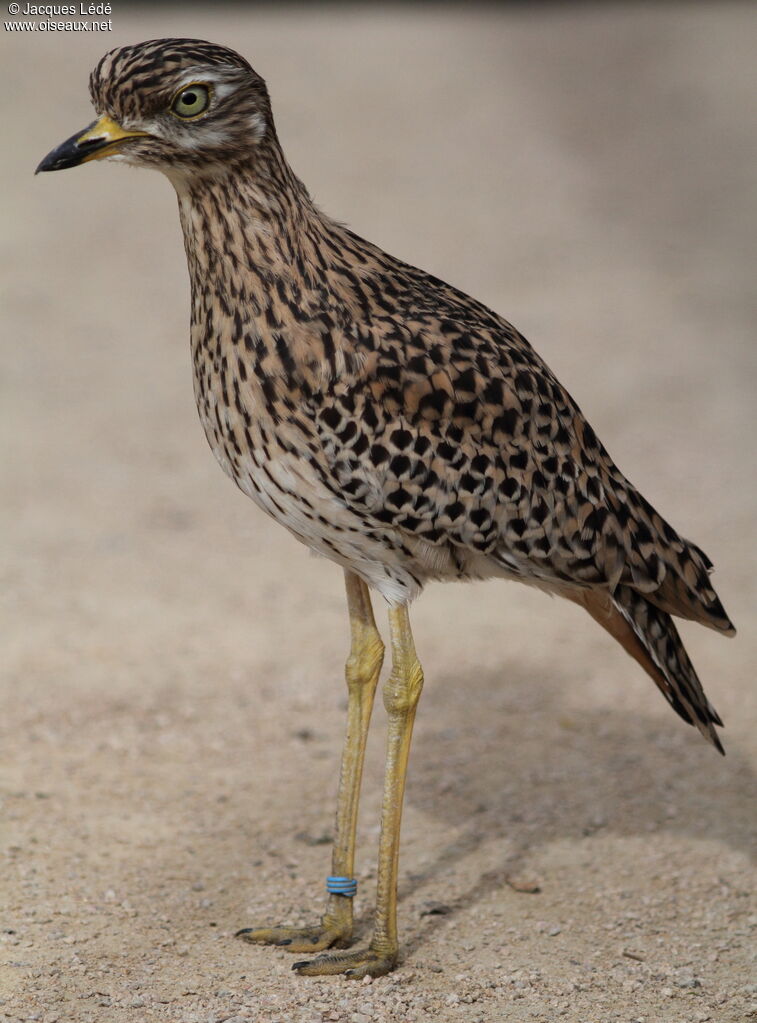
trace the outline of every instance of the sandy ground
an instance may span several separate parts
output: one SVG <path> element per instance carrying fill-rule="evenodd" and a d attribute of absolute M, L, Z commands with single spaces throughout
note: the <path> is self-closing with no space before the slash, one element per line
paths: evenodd
<path fill-rule="evenodd" d="M 307 8 L 114 10 L 112 36 L 3 37 L 4 375 L 2 831 L 0 1017 L 5 1020 L 338 1023 L 378 1021 L 740 1023 L 757 1016 L 757 906 L 753 900 L 757 755 L 754 677 L 754 261 L 754 9 L 726 3 L 453 11 Z M 485 299 L 520 326 L 575 395 L 626 474 L 716 561 L 719 592 L 741 632 L 734 642 L 697 627 L 683 627 L 691 653 L 726 724 L 724 760 L 672 714 L 639 668 L 577 609 L 512 584 L 431 588 L 413 612 L 427 679 L 411 762 L 401 866 L 402 968 L 370 985 L 296 978 L 287 953 L 241 945 L 232 932 L 257 921 L 309 921 L 320 912 L 345 704 L 341 674 L 347 636 L 340 570 L 311 557 L 223 479 L 205 446 L 193 404 L 187 346 L 188 288 L 174 199 L 161 177 L 100 164 L 34 179 L 30 171 L 49 148 L 90 120 L 86 75 L 105 47 L 159 35 L 197 35 L 236 45 L 269 80 L 287 154 L 323 206 L 362 233 Z M 370 745 L 359 835 L 361 932 L 370 928 L 384 728 L 380 707 Z"/>

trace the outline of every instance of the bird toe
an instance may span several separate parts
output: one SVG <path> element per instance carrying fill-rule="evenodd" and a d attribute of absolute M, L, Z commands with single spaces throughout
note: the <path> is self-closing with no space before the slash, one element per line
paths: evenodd
<path fill-rule="evenodd" d="M 295 953 L 320 952 L 336 945 L 344 948 L 350 936 L 335 928 L 318 925 L 317 926 L 300 928 L 280 926 L 257 928 L 244 928 L 237 931 L 235 936 L 249 943 L 276 946 Z"/>
<path fill-rule="evenodd" d="M 295 962 L 292 968 L 299 976 L 317 976 L 341 974 L 350 979 L 361 979 L 367 976 L 380 977 L 392 971 L 397 963 L 397 955 L 377 953 L 369 948 L 343 953 L 330 953 L 319 955 L 312 959 Z"/>

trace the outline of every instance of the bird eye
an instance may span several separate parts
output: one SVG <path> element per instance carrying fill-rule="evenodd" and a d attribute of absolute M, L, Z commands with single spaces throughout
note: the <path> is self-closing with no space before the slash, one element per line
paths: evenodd
<path fill-rule="evenodd" d="M 171 107 L 172 112 L 183 118 L 192 118 L 204 112 L 208 106 L 210 97 L 209 90 L 204 84 L 193 84 L 182 89 L 173 100 Z"/>

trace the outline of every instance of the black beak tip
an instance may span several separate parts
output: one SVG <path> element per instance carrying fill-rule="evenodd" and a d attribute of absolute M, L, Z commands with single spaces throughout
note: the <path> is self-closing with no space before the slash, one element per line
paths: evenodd
<path fill-rule="evenodd" d="M 84 133 L 89 132 L 94 125 L 94 121 L 88 128 L 78 132 L 66 140 L 46 155 L 36 168 L 35 173 L 54 171 L 76 166 L 82 162 L 87 155 L 93 151 L 103 147 L 108 142 L 104 137 L 88 138 L 84 142 L 79 141 Z"/>
<path fill-rule="evenodd" d="M 49 171 L 53 169 L 52 162 L 50 158 L 51 154 L 49 154 L 39 163 L 34 172 L 35 176 L 41 172 L 45 171 Z"/>
<path fill-rule="evenodd" d="M 46 155 L 36 168 L 35 173 L 54 171 L 74 166 L 81 162 L 82 158 L 86 153 L 81 151 L 69 140 Z"/>

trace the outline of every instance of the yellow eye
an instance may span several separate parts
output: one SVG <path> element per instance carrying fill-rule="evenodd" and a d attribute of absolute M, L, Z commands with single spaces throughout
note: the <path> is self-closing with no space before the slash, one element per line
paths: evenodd
<path fill-rule="evenodd" d="M 172 112 L 182 118 L 192 118 L 204 112 L 209 104 L 210 95 L 209 90 L 204 84 L 192 84 L 182 89 L 173 100 L 171 107 Z"/>

